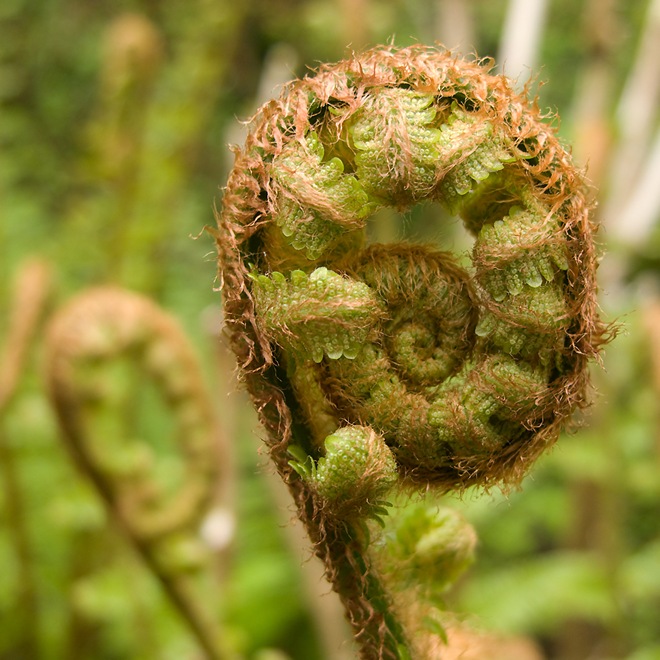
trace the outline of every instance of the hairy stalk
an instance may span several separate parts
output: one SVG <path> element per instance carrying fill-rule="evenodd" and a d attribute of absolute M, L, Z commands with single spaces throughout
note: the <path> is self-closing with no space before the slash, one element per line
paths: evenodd
<path fill-rule="evenodd" d="M 575 407 L 586 405 L 587 365 L 604 341 L 604 328 L 597 316 L 594 247 L 583 178 L 536 108 L 515 92 L 504 77 L 489 75 L 488 64 L 462 61 L 438 49 L 416 46 L 405 49 L 377 48 L 290 84 L 279 99 L 267 103 L 255 115 L 245 147 L 236 151 L 236 162 L 225 191 L 216 239 L 227 324 L 245 380 L 266 428 L 271 457 L 291 491 L 329 577 L 344 600 L 364 657 L 398 658 L 415 651 L 411 631 L 405 629 L 387 571 L 375 564 L 377 537 L 368 520 L 388 521 L 386 499 L 404 484 L 446 490 L 519 481 L 534 459 L 553 442 Z M 475 239 L 471 269 L 460 268 L 453 256 L 429 247 L 405 244 L 365 245 L 365 222 L 379 207 L 404 210 L 423 200 L 436 201 L 460 217 Z"/>
<path fill-rule="evenodd" d="M 52 321 L 47 340 L 47 376 L 50 395 L 65 440 L 80 469 L 88 476 L 122 533 L 130 540 L 157 579 L 210 659 L 229 657 L 220 640 L 213 612 L 196 593 L 195 578 L 212 562 L 197 536 L 202 517 L 212 500 L 220 467 L 216 444 L 218 427 L 197 361 L 185 337 L 176 322 L 146 298 L 110 287 L 90 290 L 71 301 Z M 135 419 L 118 429 L 117 418 L 139 394 L 134 385 L 138 374 L 144 374 L 164 400 L 177 425 L 177 440 L 184 470 L 175 487 L 164 477 L 168 465 L 143 441 L 136 439 Z M 132 377 L 126 382 L 112 377 L 111 368 L 123 359 L 132 367 Z"/>

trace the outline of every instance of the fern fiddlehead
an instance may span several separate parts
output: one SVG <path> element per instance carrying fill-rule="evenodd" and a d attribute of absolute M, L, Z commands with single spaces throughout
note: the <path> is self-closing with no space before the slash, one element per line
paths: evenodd
<path fill-rule="evenodd" d="M 595 257 L 583 179 L 539 112 L 482 64 L 459 61 L 444 51 L 418 46 L 405 49 L 377 48 L 291 84 L 281 97 L 260 108 L 226 186 L 217 239 L 227 321 L 248 386 L 267 429 L 272 458 L 295 497 L 299 510 L 362 639 L 364 657 L 399 657 L 403 638 L 364 553 L 366 542 L 345 512 L 356 509 L 364 517 L 377 517 L 393 461 L 401 478 L 446 489 L 519 480 L 538 454 L 555 440 L 563 422 L 585 399 L 587 360 L 597 355 L 604 333 L 596 312 Z M 471 269 L 461 268 L 452 256 L 427 247 L 404 244 L 365 246 L 366 219 L 382 206 L 405 209 L 422 200 L 436 200 L 462 219 L 475 238 Z M 338 433 L 343 453 L 355 456 L 350 488 L 342 486 L 341 469 L 333 470 L 334 485 L 317 479 L 336 450 Z M 364 462 L 366 440 L 378 436 L 380 460 Z M 353 585 L 346 585 L 344 572 L 359 576 Z"/>
<path fill-rule="evenodd" d="M 176 321 L 146 297 L 115 287 L 98 287 L 79 294 L 55 315 L 48 330 L 46 375 L 50 396 L 64 439 L 81 470 L 88 476 L 117 525 L 150 568 L 209 658 L 218 659 L 230 656 L 216 629 L 214 614 L 197 596 L 199 577 L 206 577 L 206 593 L 211 555 L 197 536 L 203 517 L 212 502 L 221 472 L 218 445 L 218 425 L 194 351 Z M 159 438 L 164 447 L 153 446 L 140 436 L 136 404 L 138 385 L 148 394 L 149 383 L 166 403 L 176 427 L 176 444 L 180 462 L 167 449 L 167 440 Z"/>

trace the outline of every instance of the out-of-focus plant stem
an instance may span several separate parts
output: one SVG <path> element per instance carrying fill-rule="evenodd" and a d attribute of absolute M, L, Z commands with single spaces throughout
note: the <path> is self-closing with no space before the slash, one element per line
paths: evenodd
<path fill-rule="evenodd" d="M 443 45 L 463 55 L 467 56 L 474 52 L 476 45 L 474 26 L 473 0 L 436 0 L 436 25 L 435 30 L 437 38 Z"/>
<path fill-rule="evenodd" d="M 156 81 L 162 69 L 165 45 L 161 34 L 151 22 L 139 14 L 122 14 L 111 23 L 105 36 L 104 58 L 100 86 L 100 107 L 90 132 L 93 151 L 92 156 L 96 176 L 105 189 L 104 199 L 98 211 L 103 214 L 109 235 L 105 257 L 111 279 L 117 279 L 116 269 L 120 266 L 124 251 L 125 237 L 138 192 L 137 181 L 143 157 L 146 123 Z"/>
<path fill-rule="evenodd" d="M 223 331 L 221 314 L 215 310 L 209 310 L 203 318 L 204 330 L 212 341 L 214 348 L 216 383 L 216 389 L 220 394 L 217 400 L 219 424 L 218 451 L 223 468 L 223 476 L 216 485 L 215 509 L 207 520 L 203 534 L 214 552 L 214 569 L 219 584 L 223 586 L 228 579 L 232 564 L 236 521 L 238 472 L 234 440 L 239 434 L 240 397 L 238 383 L 235 374 L 235 363 Z"/>
<path fill-rule="evenodd" d="M 497 62 L 502 72 L 516 81 L 521 89 L 535 68 L 544 28 L 548 4 L 547 0 L 510 0 L 503 28 Z"/>
<path fill-rule="evenodd" d="M 16 650 L 21 657 L 39 657 L 39 612 L 37 583 L 34 571 L 35 566 L 18 461 L 9 437 L 4 432 L 3 417 L 17 389 L 39 321 L 48 297 L 50 270 L 42 260 L 33 259 L 24 263 L 17 277 L 9 318 L 9 328 L 0 356 L 0 471 L 5 491 L 5 514 L 17 568 L 18 600 L 16 612 L 20 612 L 18 640 Z"/>
<path fill-rule="evenodd" d="M 600 185 L 609 160 L 612 141 L 609 116 L 614 90 L 612 59 L 619 40 L 619 27 L 616 20 L 614 0 L 587 0 L 583 16 L 583 29 L 584 39 L 587 44 L 588 54 L 585 65 L 579 73 L 572 111 L 574 155 L 578 163 L 588 167 L 589 180 L 597 187 Z"/>
<path fill-rule="evenodd" d="M 604 223 L 615 237 L 629 244 L 639 245 L 644 241 L 652 227 L 659 207 L 652 209 L 641 218 L 629 212 L 629 207 L 635 197 L 630 190 L 636 190 L 643 172 L 648 170 L 649 165 L 660 160 L 656 152 L 649 148 L 654 142 L 658 113 L 658 100 L 660 96 L 660 0 L 649 0 L 647 14 L 636 57 L 622 91 L 616 114 L 618 136 L 617 147 L 613 155 L 608 180 L 609 190 L 602 214 Z M 656 195 L 656 205 L 660 204 Z"/>
<path fill-rule="evenodd" d="M 179 219 L 190 216 L 185 207 L 195 183 L 192 179 L 195 162 L 208 139 L 206 133 L 220 97 L 246 5 L 196 0 L 175 23 L 171 45 L 147 18 L 134 14 L 121 15 L 108 26 L 99 91 L 98 106 L 87 129 L 88 154 L 79 167 L 85 171 L 86 194 L 74 193 L 67 207 L 68 239 L 62 246 L 63 252 L 76 248 L 83 241 L 86 249 L 74 267 L 89 279 L 110 281 L 155 294 L 164 292 L 171 260 L 176 258 L 167 249 L 173 232 L 177 232 L 179 242 L 186 241 L 203 226 L 207 219 L 201 217 L 198 226 L 183 227 Z"/>
<path fill-rule="evenodd" d="M 645 310 L 645 326 L 648 334 L 653 373 L 653 383 L 656 395 L 656 399 L 660 401 L 660 300 L 657 299 L 649 304 Z M 656 425 L 655 441 L 656 459 L 660 468 L 660 410 L 658 416 L 658 421 Z"/>
<path fill-rule="evenodd" d="M 142 163 L 136 178 L 136 199 L 126 226 L 120 281 L 130 286 L 155 293 L 163 291 L 165 264 L 168 257 L 164 252 L 164 246 L 176 227 L 176 220 L 191 182 L 190 178 L 191 166 L 206 138 L 204 133 L 221 92 L 229 64 L 229 57 L 239 32 L 237 28 L 247 7 L 245 3 L 222 3 L 200 0 L 186 14 L 179 41 L 175 44 L 172 61 L 166 66 L 156 88 L 154 99 L 147 116 Z M 181 233 L 180 239 L 185 240 L 189 235 Z"/>
<path fill-rule="evenodd" d="M 69 561 L 69 567 L 67 577 L 70 585 L 74 585 L 93 571 L 99 565 L 99 552 L 103 546 L 108 544 L 108 537 L 104 530 L 102 534 L 98 529 L 84 529 L 76 529 L 73 535 L 72 551 Z M 98 626 L 82 613 L 74 602 L 69 608 L 66 639 L 66 657 L 91 657 L 100 640 Z"/>
<path fill-rule="evenodd" d="M 4 430 L 0 427 L 0 470 L 5 492 L 5 501 L 4 512 L 16 562 L 16 581 L 18 585 L 17 610 L 22 613 L 19 625 L 18 641 L 16 645 L 17 653 L 23 657 L 38 657 L 39 619 L 39 610 L 36 578 L 34 572 L 32 545 L 27 525 L 23 494 L 17 462 Z"/>
<path fill-rule="evenodd" d="M 25 261 L 17 276 L 9 320 L 8 331 L 0 357 L 0 413 L 4 412 L 15 393 L 20 377 L 23 372 L 28 352 L 49 294 L 51 272 L 47 264 L 42 260 L 35 258 Z"/>
<path fill-rule="evenodd" d="M 368 10 L 369 0 L 340 0 L 342 25 L 346 44 L 356 51 L 364 48 L 368 45 L 369 35 Z"/>

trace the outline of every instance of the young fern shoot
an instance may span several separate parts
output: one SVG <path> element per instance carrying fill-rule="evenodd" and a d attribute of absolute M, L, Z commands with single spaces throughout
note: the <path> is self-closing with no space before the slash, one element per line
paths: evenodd
<path fill-rule="evenodd" d="M 290 84 L 279 99 L 267 103 L 254 115 L 246 144 L 239 150 L 226 187 L 216 235 L 227 325 L 246 383 L 266 429 L 271 457 L 290 491 L 330 579 L 345 604 L 364 658 L 403 658 L 415 653 L 415 630 L 410 630 L 382 560 L 384 543 L 377 543 L 369 519 L 388 519 L 385 501 L 402 486 L 443 491 L 518 482 L 539 454 L 553 443 L 572 412 L 586 403 L 587 366 L 603 342 L 604 329 L 597 315 L 594 246 L 583 177 L 534 105 L 515 92 L 505 77 L 490 75 L 488 63 L 465 62 L 440 49 L 378 47 Z M 436 201 L 461 218 L 475 238 L 471 268 L 460 267 L 453 255 L 428 247 L 404 243 L 366 245 L 366 220 L 382 206 L 405 210 L 422 200 Z M 453 566 L 462 566 L 474 543 L 468 539 Z M 429 514 L 427 523 L 433 530 L 449 523 Z M 425 577 L 443 584 L 446 578 L 427 572 Z"/>
<path fill-rule="evenodd" d="M 213 502 L 222 473 L 218 443 L 219 426 L 195 353 L 177 322 L 150 300 L 138 294 L 114 287 L 97 287 L 81 293 L 56 313 L 50 325 L 47 340 L 46 380 L 63 439 L 81 471 L 88 476 L 114 522 L 159 581 L 207 657 L 213 660 L 232 657 L 219 631 L 212 596 L 214 586 L 210 583 L 212 556 L 198 534 L 203 517 Z M 137 394 L 150 385 L 163 401 L 176 433 L 176 449 L 181 470 L 173 480 L 171 462 L 159 455 L 159 450 L 141 436 L 136 424 L 135 404 L 141 403 Z M 122 365 L 131 371 L 127 377 L 116 369 Z M 207 597 L 200 597 L 200 581 Z"/>

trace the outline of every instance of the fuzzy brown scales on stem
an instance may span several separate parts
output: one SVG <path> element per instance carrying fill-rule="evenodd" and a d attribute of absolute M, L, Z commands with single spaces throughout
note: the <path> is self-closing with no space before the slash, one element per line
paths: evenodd
<path fill-rule="evenodd" d="M 279 99 L 266 104 L 255 115 L 245 147 L 238 151 L 225 193 L 217 238 L 227 323 L 250 390 L 267 429 L 273 460 L 291 488 L 311 532 L 335 524 L 312 504 L 320 498 L 312 480 L 316 462 L 325 455 L 324 437 L 344 427 L 362 427 L 381 435 L 394 456 L 401 478 L 449 489 L 518 481 L 541 451 L 555 441 L 561 426 L 576 407 L 586 404 L 587 362 L 597 356 L 605 331 L 597 315 L 594 247 L 583 178 L 536 108 L 512 90 L 505 77 L 489 75 L 488 64 L 462 61 L 442 50 L 418 46 L 402 49 L 376 48 L 290 84 Z M 365 221 L 383 205 L 405 210 L 420 200 L 437 201 L 461 217 L 476 239 L 471 270 L 460 269 L 448 254 L 408 244 L 365 246 Z M 292 447 L 308 458 L 293 466 L 303 475 L 300 480 L 290 465 Z M 331 577 L 339 570 L 328 560 Z"/>

